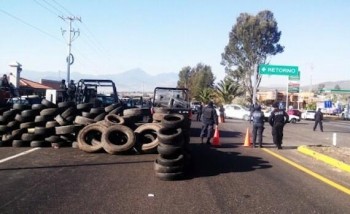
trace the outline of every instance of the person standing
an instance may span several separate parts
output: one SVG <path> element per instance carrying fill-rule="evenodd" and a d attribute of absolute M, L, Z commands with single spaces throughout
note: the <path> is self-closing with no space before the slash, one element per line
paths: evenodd
<path fill-rule="evenodd" d="M 282 109 L 278 109 L 279 105 L 276 101 L 273 105 L 274 109 L 271 113 L 271 114 L 268 120 L 270 125 L 272 126 L 272 131 L 273 141 L 274 143 L 277 147 L 277 149 L 282 149 L 283 131 L 284 126 L 289 120 L 289 115 Z"/>
<path fill-rule="evenodd" d="M 320 129 L 322 133 L 323 131 L 323 122 L 322 124 L 323 118 L 323 113 L 321 112 L 321 108 L 319 108 L 317 112 L 316 112 L 314 117 L 315 121 L 314 128 L 313 126 L 313 131 L 315 131 L 319 123 L 320 126 Z"/>
<path fill-rule="evenodd" d="M 257 147 L 256 146 L 256 140 L 259 145 L 260 148 L 262 148 L 262 142 L 264 126 L 264 114 L 261 110 L 261 106 L 260 105 L 256 105 L 254 106 L 254 110 L 252 113 L 253 127 L 252 132 L 253 140 L 252 138 L 253 148 Z"/>
<path fill-rule="evenodd" d="M 202 122 L 202 126 L 200 136 L 202 145 L 204 142 L 204 137 L 207 137 L 206 144 L 210 144 L 210 141 L 213 136 L 214 132 L 214 126 L 217 126 L 218 124 L 218 117 L 212 101 L 209 101 L 208 105 L 203 108 L 201 120 Z"/>
<path fill-rule="evenodd" d="M 60 87 L 60 89 L 62 96 L 62 102 L 67 101 L 68 96 L 67 91 L 67 87 L 65 81 L 65 79 L 62 79 L 62 80 L 59 87 Z"/>
<path fill-rule="evenodd" d="M 74 82 L 74 80 L 71 80 L 68 87 L 68 93 L 70 101 L 74 101 L 76 90 L 76 86 Z"/>
<path fill-rule="evenodd" d="M 223 123 L 225 122 L 225 110 L 222 104 L 221 106 L 220 104 L 219 111 L 220 122 Z"/>
<path fill-rule="evenodd" d="M 197 115 L 196 120 L 198 121 L 202 120 L 201 119 L 202 114 L 203 106 L 201 101 L 200 104 L 197 106 L 196 107 Z"/>

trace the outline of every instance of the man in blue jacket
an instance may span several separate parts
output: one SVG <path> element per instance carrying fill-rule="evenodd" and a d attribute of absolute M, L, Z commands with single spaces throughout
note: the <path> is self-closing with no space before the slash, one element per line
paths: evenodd
<path fill-rule="evenodd" d="M 262 148 L 262 142 L 264 126 L 264 114 L 261 110 L 261 106 L 260 105 L 256 105 L 254 106 L 254 110 L 252 113 L 253 127 L 252 132 L 253 140 L 253 148 L 257 147 L 256 146 L 256 141 L 258 141 L 259 147 Z"/>

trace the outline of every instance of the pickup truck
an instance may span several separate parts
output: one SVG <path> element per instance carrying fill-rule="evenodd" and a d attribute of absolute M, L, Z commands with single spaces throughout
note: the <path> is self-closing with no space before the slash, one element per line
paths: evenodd
<path fill-rule="evenodd" d="M 187 116 L 187 118 L 191 119 L 192 113 L 190 105 L 189 96 L 189 92 L 187 88 L 180 88 L 160 87 L 156 87 L 154 90 L 154 96 L 152 102 L 152 108 L 156 108 L 158 107 L 165 108 L 167 109 L 169 113 L 178 113 Z"/>

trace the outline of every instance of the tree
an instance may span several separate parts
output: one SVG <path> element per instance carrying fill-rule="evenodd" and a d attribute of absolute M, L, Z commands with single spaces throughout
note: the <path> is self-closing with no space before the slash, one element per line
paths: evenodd
<path fill-rule="evenodd" d="M 335 90 L 341 90 L 341 88 L 337 83 L 334 87 Z"/>
<path fill-rule="evenodd" d="M 190 66 L 184 67 L 179 73 L 179 80 L 177 86 L 178 87 L 184 87 L 189 89 L 190 93 L 190 98 L 197 97 L 204 88 L 213 88 L 215 79 L 210 66 L 200 63 L 198 63 L 196 67 L 191 68 Z"/>
<path fill-rule="evenodd" d="M 325 84 L 323 83 L 319 83 L 321 84 L 318 84 L 317 92 L 319 93 L 325 88 Z"/>
<path fill-rule="evenodd" d="M 255 17 L 246 13 L 241 13 L 237 19 L 237 23 L 233 27 L 229 35 L 229 42 L 222 54 L 222 60 L 221 64 L 225 66 L 225 70 L 227 74 L 238 81 L 242 86 L 246 93 L 248 102 L 253 103 L 253 82 L 256 82 L 257 89 L 261 81 L 261 77 L 259 74 L 253 76 L 255 70 L 259 64 L 266 64 L 267 58 L 270 56 L 275 55 L 284 51 L 284 47 L 278 43 L 281 36 L 281 31 L 278 31 L 277 23 L 272 12 L 266 10 L 259 12 Z"/>
<path fill-rule="evenodd" d="M 204 103 L 207 103 L 214 98 L 214 96 L 213 89 L 211 88 L 203 88 L 199 93 L 197 97 L 198 100 Z"/>
<path fill-rule="evenodd" d="M 238 82 L 236 81 L 232 78 L 228 76 L 221 80 L 215 87 L 215 93 L 220 102 L 226 104 L 231 103 L 232 101 L 235 97 L 243 95 L 243 91 Z"/>

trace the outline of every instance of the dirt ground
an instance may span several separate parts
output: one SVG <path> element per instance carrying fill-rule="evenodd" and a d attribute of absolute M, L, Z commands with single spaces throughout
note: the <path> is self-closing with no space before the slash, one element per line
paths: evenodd
<path fill-rule="evenodd" d="M 310 149 L 317 152 L 328 156 L 340 161 L 342 161 L 345 163 L 350 165 L 350 148 L 342 147 L 328 146 L 319 145 L 315 146 L 309 146 Z"/>

